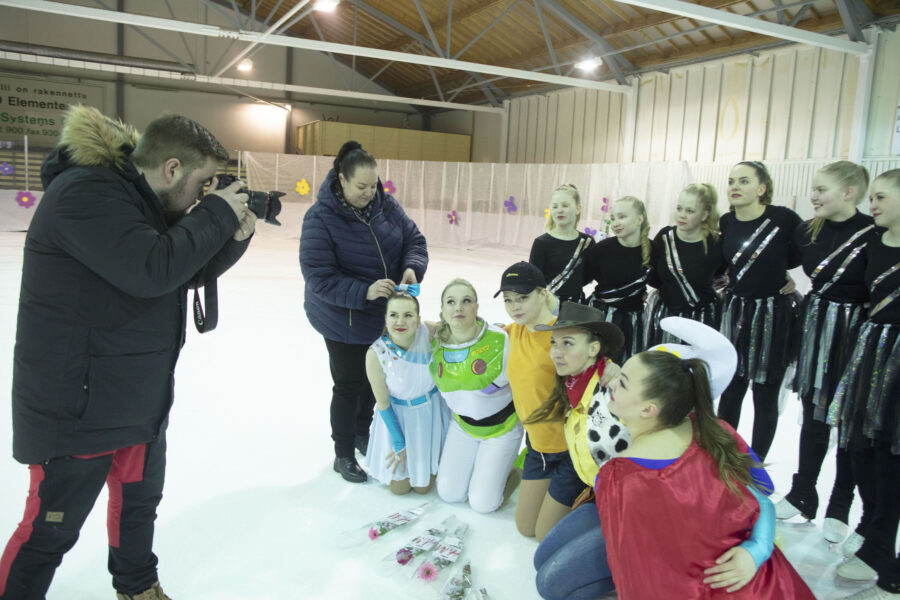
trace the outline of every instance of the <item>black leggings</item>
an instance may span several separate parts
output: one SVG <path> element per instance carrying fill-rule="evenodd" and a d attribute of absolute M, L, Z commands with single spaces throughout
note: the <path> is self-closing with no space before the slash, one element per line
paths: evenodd
<path fill-rule="evenodd" d="M 340 458 L 348 458 L 354 456 L 355 438 L 368 436 L 375 404 L 375 399 L 366 374 L 366 354 L 370 345 L 358 344 L 350 344 L 324 339 L 328 350 L 331 375 L 334 383 L 330 412 L 330 416 L 335 455 Z"/>
<path fill-rule="evenodd" d="M 832 427 L 814 418 L 815 407 L 811 397 L 802 399 L 803 419 L 800 436 L 798 470 L 794 476 L 791 490 L 786 497 L 791 504 L 799 508 L 808 519 L 815 519 L 818 506 L 818 498 L 816 484 L 823 463 L 827 454 Z M 825 517 L 832 518 L 847 523 L 853 496 L 854 485 L 849 451 L 838 446 L 836 454 L 836 469 L 835 480 Z"/>
<path fill-rule="evenodd" d="M 774 439 L 778 418 L 778 401 L 780 384 L 774 383 L 754 383 L 752 388 L 754 407 L 754 420 L 751 446 L 761 461 L 764 461 Z M 736 430 L 739 424 L 742 402 L 749 386 L 748 379 L 735 377 L 720 398 L 718 409 L 718 417 L 728 423 Z"/>
<path fill-rule="evenodd" d="M 895 554 L 897 532 L 900 519 L 900 456 L 891 453 L 890 444 L 882 441 L 876 441 L 873 446 L 863 447 L 851 446 L 851 458 L 854 476 L 857 482 L 864 507 L 864 513 L 872 515 L 861 535 L 866 539 L 856 556 L 879 573 L 878 587 L 895 593 L 900 592 L 900 558 Z"/>

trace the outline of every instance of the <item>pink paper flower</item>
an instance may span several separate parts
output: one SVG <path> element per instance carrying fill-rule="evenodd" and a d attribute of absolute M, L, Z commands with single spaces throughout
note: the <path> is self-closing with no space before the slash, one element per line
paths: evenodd
<path fill-rule="evenodd" d="M 455 210 L 451 210 L 447 215 L 449 222 L 450 225 L 453 225 L 458 224 L 458 218 L 457 214 Z"/>
<path fill-rule="evenodd" d="M 430 562 L 422 563 L 417 572 L 420 578 L 427 581 L 432 581 L 436 579 L 438 574 L 438 570 L 434 564 Z"/>
<path fill-rule="evenodd" d="M 609 209 L 609 202 L 607 197 L 602 198 L 602 203 L 600 209 L 601 212 L 608 213 Z"/>
<path fill-rule="evenodd" d="M 389 194 L 394 195 L 396 191 L 396 189 L 392 181 L 388 180 L 383 183 L 383 187 L 385 192 Z"/>

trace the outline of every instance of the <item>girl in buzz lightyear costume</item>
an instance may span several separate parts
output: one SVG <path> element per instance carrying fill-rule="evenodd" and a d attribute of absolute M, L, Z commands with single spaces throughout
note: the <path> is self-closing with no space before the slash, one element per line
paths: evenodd
<path fill-rule="evenodd" d="M 433 342 L 433 357 L 429 368 L 434 381 L 452 412 L 452 418 L 441 457 L 437 480 L 437 490 L 440 497 L 447 502 L 467 502 L 477 512 L 487 513 L 496 510 L 514 487 L 512 467 L 521 447 L 523 428 L 515 412 L 506 370 L 509 351 L 509 339 L 504 331 L 488 324 L 477 316 L 477 295 L 470 282 L 457 278 L 446 286 L 441 297 L 441 324 Z"/>

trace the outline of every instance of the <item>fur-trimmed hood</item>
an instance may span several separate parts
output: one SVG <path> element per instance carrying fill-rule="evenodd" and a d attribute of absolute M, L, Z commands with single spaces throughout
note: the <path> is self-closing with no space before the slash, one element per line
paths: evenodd
<path fill-rule="evenodd" d="M 120 121 L 114 120 L 106 116 L 96 108 L 83 105 L 71 105 L 64 117 L 64 125 L 58 146 L 45 161 L 41 174 L 45 189 L 56 175 L 69 167 L 103 167 L 121 171 L 125 169 L 128 159 L 140 136 L 136 129 Z"/>

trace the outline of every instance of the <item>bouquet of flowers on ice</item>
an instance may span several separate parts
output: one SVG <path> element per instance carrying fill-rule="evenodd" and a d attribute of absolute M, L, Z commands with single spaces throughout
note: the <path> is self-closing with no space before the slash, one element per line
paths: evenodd
<path fill-rule="evenodd" d="M 368 538 L 373 541 L 378 539 L 385 534 L 399 527 L 405 526 L 421 517 L 431 502 L 427 502 L 419 506 L 412 509 L 393 513 L 366 526 Z"/>
<path fill-rule="evenodd" d="M 427 552 L 431 551 L 439 543 L 455 518 L 451 516 L 445 519 L 440 525 L 430 528 L 415 537 L 394 553 L 389 554 L 384 560 L 394 560 L 398 565 L 405 566 L 409 565 L 419 557 Z"/>
<path fill-rule="evenodd" d="M 473 582 L 471 562 L 467 560 L 447 581 L 441 590 L 438 595 L 438 600 L 488 600 L 487 590 L 483 587 L 476 589 Z"/>
<path fill-rule="evenodd" d="M 418 567 L 415 572 L 415 577 L 428 582 L 436 581 L 442 573 L 450 568 L 460 557 L 463 547 L 463 539 L 469 529 L 467 523 L 459 522 L 451 533 L 443 538 Z"/>
<path fill-rule="evenodd" d="M 355 548 L 359 546 L 360 542 L 365 539 L 376 541 L 391 531 L 409 524 L 420 518 L 430 506 L 431 502 L 426 502 L 411 509 L 396 512 L 369 523 L 359 528 L 343 532 L 336 541 L 337 546 L 343 548 Z"/>

